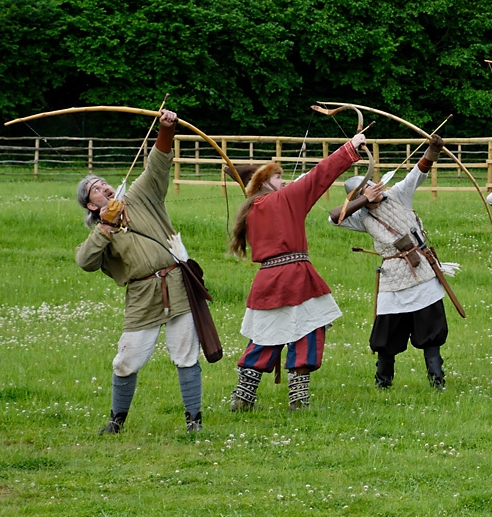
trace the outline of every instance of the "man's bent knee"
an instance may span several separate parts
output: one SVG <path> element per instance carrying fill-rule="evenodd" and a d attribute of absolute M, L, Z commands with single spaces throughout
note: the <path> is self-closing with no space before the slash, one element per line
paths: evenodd
<path fill-rule="evenodd" d="M 113 361 L 113 372 L 119 377 L 127 377 L 137 372 L 130 363 L 126 361 L 124 357 L 120 357 L 118 354 Z"/>

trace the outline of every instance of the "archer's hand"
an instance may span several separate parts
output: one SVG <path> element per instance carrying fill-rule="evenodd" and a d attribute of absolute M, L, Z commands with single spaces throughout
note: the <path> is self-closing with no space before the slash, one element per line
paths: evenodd
<path fill-rule="evenodd" d="M 429 146 L 424 155 L 428 160 L 433 161 L 437 161 L 439 157 L 440 152 L 444 145 L 443 139 L 437 134 L 433 134 L 430 139 Z"/>
<path fill-rule="evenodd" d="M 103 223 L 105 221 L 114 224 L 121 220 L 121 215 L 124 211 L 125 207 L 123 202 L 117 201 L 113 199 L 110 199 L 107 205 L 100 209 L 100 218 Z"/>
<path fill-rule="evenodd" d="M 160 124 L 165 127 L 169 127 L 173 126 L 176 122 L 178 118 L 176 113 L 168 110 L 163 109 L 161 111 Z"/>
<path fill-rule="evenodd" d="M 385 189 L 385 185 L 381 182 L 377 184 L 373 185 L 366 185 L 363 191 L 363 195 L 367 198 L 368 204 L 381 202 L 383 198 L 382 193 Z"/>
<path fill-rule="evenodd" d="M 366 141 L 366 138 L 364 134 L 360 133 L 358 134 L 357 134 L 352 138 L 351 142 L 355 149 L 357 150 L 360 145 L 365 145 Z"/>

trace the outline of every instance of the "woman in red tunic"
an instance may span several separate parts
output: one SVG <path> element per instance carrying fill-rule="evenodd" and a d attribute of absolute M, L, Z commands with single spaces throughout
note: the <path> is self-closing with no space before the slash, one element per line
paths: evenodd
<path fill-rule="evenodd" d="M 246 256 L 246 242 L 251 246 L 252 261 L 262 264 L 254 279 L 247 301 L 247 307 L 240 332 L 250 340 L 238 363 L 239 371 L 238 385 L 231 394 L 231 411 L 251 409 L 256 401 L 256 392 L 263 372 L 272 372 L 285 345 L 288 349 L 285 367 L 288 371 L 289 405 L 292 410 L 308 406 L 310 373 L 320 368 L 324 346 L 325 330 L 341 313 L 327 284 L 317 272 L 309 260 L 305 221 L 307 215 L 316 202 L 338 177 L 350 168 L 360 158 L 356 149 L 365 142 L 365 135 L 358 134 L 350 141 L 322 161 L 307 174 L 286 186 L 281 176 L 283 170 L 277 163 L 269 163 L 253 170 L 240 167 L 248 198 L 238 210 L 230 251 L 240 256 Z"/>

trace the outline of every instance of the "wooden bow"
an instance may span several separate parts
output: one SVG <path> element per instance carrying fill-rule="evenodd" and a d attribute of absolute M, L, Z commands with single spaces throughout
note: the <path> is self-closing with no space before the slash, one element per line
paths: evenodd
<path fill-rule="evenodd" d="M 345 217 L 348 205 L 364 187 L 372 177 L 374 168 L 374 160 L 372 155 L 366 145 L 362 145 L 361 148 L 367 154 L 369 161 L 369 165 L 366 173 L 361 183 L 350 192 L 347 195 L 341 210 L 338 220 L 339 226 Z M 363 121 L 363 115 L 356 105 L 349 104 L 344 104 L 335 109 L 325 109 L 313 104 L 311 107 L 314 110 L 329 116 L 334 116 L 338 113 L 347 109 L 351 109 L 355 111 L 358 117 L 357 133 L 363 132 L 368 128 L 363 129 L 364 124 Z"/>
<path fill-rule="evenodd" d="M 419 134 L 427 139 L 431 139 L 431 136 L 419 127 L 399 117 L 388 112 L 362 105 L 358 105 L 345 103 L 318 101 L 318 103 L 327 106 L 349 106 L 381 115 L 396 121 L 412 129 Z M 449 150 L 443 146 L 442 151 L 456 163 L 465 173 L 472 183 L 479 194 L 486 209 L 491 224 L 492 226 L 492 215 L 490 209 L 484 196 L 480 189 L 480 187 L 473 176 L 459 159 Z"/>
<path fill-rule="evenodd" d="M 89 112 L 121 112 L 154 117 L 160 117 L 161 113 L 157 111 L 148 110 L 123 106 L 94 106 L 90 107 L 77 107 L 40 113 L 26 117 L 14 119 L 5 123 L 5 126 L 21 122 L 26 122 L 37 119 L 42 118 L 72 113 Z M 245 196 L 246 192 L 245 187 L 235 167 L 228 157 L 215 141 L 196 127 L 184 120 L 178 118 L 177 123 L 189 129 L 199 135 L 215 149 L 226 162 L 233 173 Z"/>

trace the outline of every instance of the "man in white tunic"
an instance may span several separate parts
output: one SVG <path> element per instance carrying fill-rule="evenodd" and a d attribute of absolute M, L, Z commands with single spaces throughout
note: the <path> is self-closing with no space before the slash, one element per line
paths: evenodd
<path fill-rule="evenodd" d="M 378 356 L 375 379 L 377 388 L 389 388 L 393 383 L 395 356 L 407 349 L 408 341 L 416 348 L 423 350 L 428 378 L 432 386 L 443 389 L 445 383 L 440 348 L 446 341 L 448 330 L 443 301 L 444 291 L 428 261 L 418 250 L 418 242 L 410 230 L 415 227 L 424 241 L 426 236 L 420 218 L 412 208 L 415 191 L 425 180 L 432 165 L 438 158 L 443 145 L 442 139 L 437 135 L 432 135 L 428 149 L 418 163 L 404 179 L 386 191 L 383 183 L 374 184 L 370 182 L 362 189 L 360 195 L 348 204 L 346 216 L 338 226 L 352 230 L 367 233 L 373 238 L 374 248 L 383 258 L 377 300 L 377 312 L 370 338 L 370 347 Z M 362 177 L 355 176 L 346 181 L 347 194 L 360 184 Z M 329 221 L 337 227 L 341 211 L 340 206 L 331 211 Z"/>

